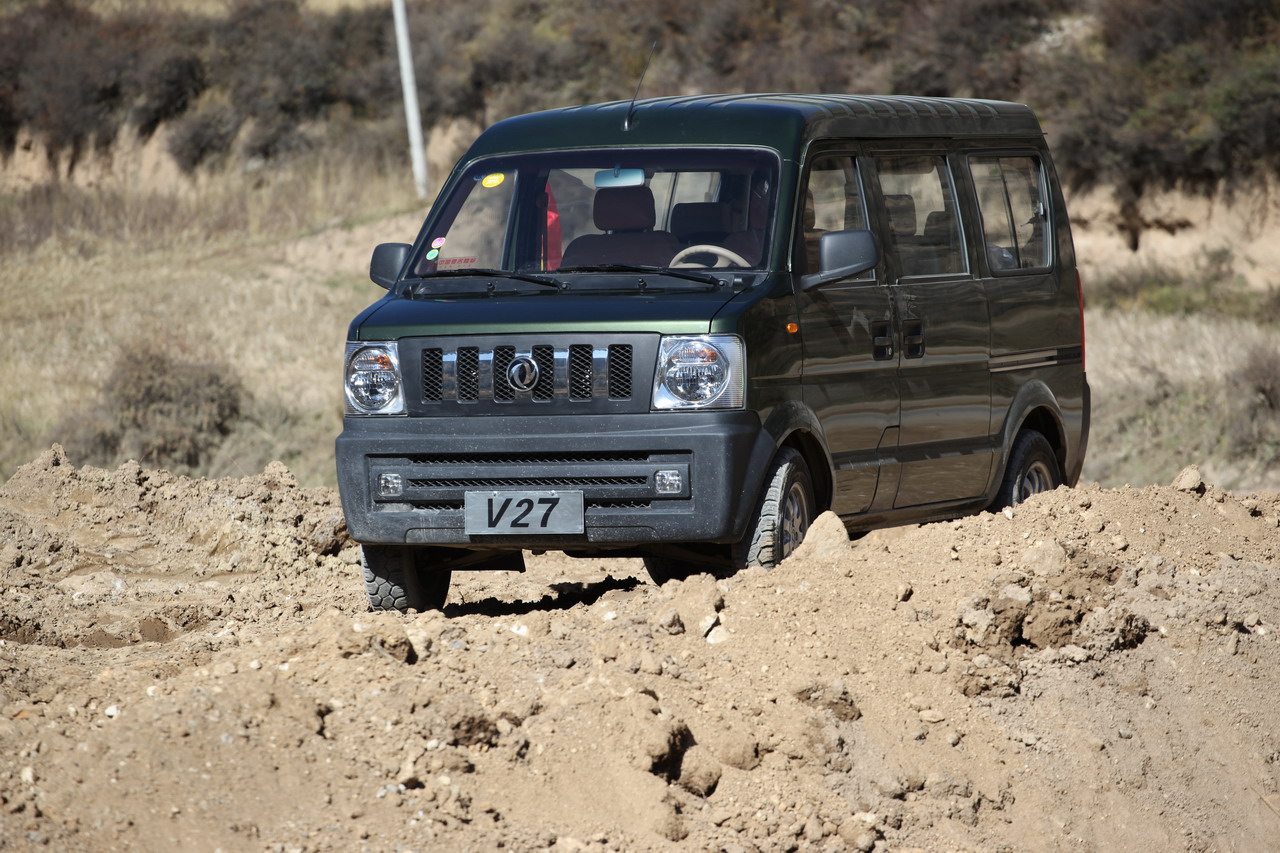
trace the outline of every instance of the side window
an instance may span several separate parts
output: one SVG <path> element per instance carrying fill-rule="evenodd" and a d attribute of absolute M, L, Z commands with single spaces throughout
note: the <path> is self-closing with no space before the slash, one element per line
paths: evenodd
<path fill-rule="evenodd" d="M 901 277 L 965 274 L 968 268 L 954 186 L 946 160 L 942 155 L 882 155 L 875 158 L 889 226 L 887 252 L 896 258 Z"/>
<path fill-rule="evenodd" d="M 820 267 L 819 244 L 822 235 L 829 231 L 867 228 L 867 218 L 859 178 L 854 159 L 848 155 L 840 156 L 826 155 L 815 159 L 810 168 L 801 223 L 801 239 L 796 253 L 804 258 L 804 272 L 817 272 Z M 856 278 L 869 280 L 874 274 L 869 271 Z"/>
<path fill-rule="evenodd" d="M 1043 172 L 1038 158 L 1031 156 L 972 156 L 969 161 L 982 219 L 985 249 L 992 272 L 1042 268 L 1050 266 L 1048 234 L 1048 209 L 1044 194 Z"/>

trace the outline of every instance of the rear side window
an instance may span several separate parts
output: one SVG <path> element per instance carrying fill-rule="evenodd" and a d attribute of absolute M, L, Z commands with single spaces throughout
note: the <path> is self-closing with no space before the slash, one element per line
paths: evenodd
<path fill-rule="evenodd" d="M 969 270 L 960 227 L 960 218 L 953 184 L 946 160 L 942 155 L 882 155 L 875 158 L 889 227 L 888 252 L 897 259 L 900 277 L 966 274 Z"/>
<path fill-rule="evenodd" d="M 970 166 L 981 215 L 987 260 L 993 273 L 1046 268 L 1051 264 L 1048 235 L 1048 209 L 1044 192 L 1043 172 L 1038 156 L 971 156 Z"/>

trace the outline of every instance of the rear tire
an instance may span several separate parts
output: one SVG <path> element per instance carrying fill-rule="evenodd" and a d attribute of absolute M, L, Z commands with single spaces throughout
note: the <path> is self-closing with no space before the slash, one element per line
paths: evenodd
<path fill-rule="evenodd" d="M 365 589 L 372 610 L 422 611 L 443 609 L 448 593 L 452 571 L 433 569 L 428 565 L 427 551 L 406 546 L 364 545 L 362 549 L 362 565 Z"/>
<path fill-rule="evenodd" d="M 1063 483 L 1059 462 L 1048 441 L 1040 432 L 1026 428 L 1017 435 L 1010 453 L 1002 484 L 992 508 L 996 510 L 1020 504 L 1032 495 L 1053 490 Z"/>
<path fill-rule="evenodd" d="M 746 535 L 741 542 L 733 546 L 732 555 L 735 566 L 739 568 L 755 567 L 774 568 L 798 547 L 813 520 L 815 503 L 810 472 L 802 455 L 792 448 L 785 448 L 776 457 L 765 480 L 766 484 Z"/>

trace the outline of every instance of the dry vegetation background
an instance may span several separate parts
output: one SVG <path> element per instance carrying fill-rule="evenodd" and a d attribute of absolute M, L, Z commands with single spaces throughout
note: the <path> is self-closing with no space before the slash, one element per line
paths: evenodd
<path fill-rule="evenodd" d="M 735 0 L 409 1 L 433 179 L 484 124 L 518 111 L 629 96 L 651 40 L 663 39 L 645 93 L 765 90 L 876 91 L 1016 98 L 1037 107 L 1066 183 L 1088 298 L 1088 368 L 1095 422 L 1085 477 L 1128 488 L 1055 490 L 1013 510 L 849 538 L 833 515 L 818 519 L 802 547 L 777 570 L 649 584 L 638 561 L 531 556 L 528 574 L 465 572 L 440 614 L 369 614 L 333 488 L 332 446 L 340 425 L 340 359 L 347 321 L 381 292 L 365 275 L 374 243 L 412 238 L 424 213 L 407 172 L 388 3 L 333 0 L 0 0 L 0 654 L 0 850 L 302 851 L 503 849 L 573 851 L 1274 850 L 1280 818 L 1280 734 L 1276 733 L 1279 497 L 1280 477 L 1280 148 L 1280 1 L 1155 0 Z"/>
<path fill-rule="evenodd" d="M 402 154 L 404 133 L 389 7 L 385 3 L 272 0 L 54 0 L 0 4 L 0 480 L 56 440 L 76 462 L 112 466 L 127 458 L 193 475 L 246 475 L 279 458 L 306 484 L 332 485 L 332 437 L 340 430 L 339 357 L 347 320 L 381 292 L 364 277 L 374 243 L 412 237 L 426 205 L 414 198 Z M 514 112 L 629 96 L 651 41 L 663 44 L 645 81 L 645 94 L 763 90 L 872 91 L 1007 98 L 1031 103 L 1042 117 L 1070 195 L 1089 297 L 1089 373 L 1094 389 L 1094 431 L 1085 476 L 1105 484 L 1166 482 L 1189 461 L 1227 489 L 1280 486 L 1280 203 L 1276 198 L 1280 120 L 1280 3 L 1128 0 L 918 0 L 677 3 L 410 0 L 420 97 L 436 180 L 478 128 Z"/>

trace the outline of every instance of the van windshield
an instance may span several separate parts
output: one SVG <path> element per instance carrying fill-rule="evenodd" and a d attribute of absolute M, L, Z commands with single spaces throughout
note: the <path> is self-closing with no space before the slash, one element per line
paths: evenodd
<path fill-rule="evenodd" d="M 413 268 L 420 277 L 474 269 L 522 273 L 593 273 L 631 267 L 687 270 L 714 269 L 762 269 L 766 266 L 778 173 L 778 156 L 769 150 L 745 148 L 655 148 L 540 152 L 489 158 L 471 164 L 446 200 Z"/>

